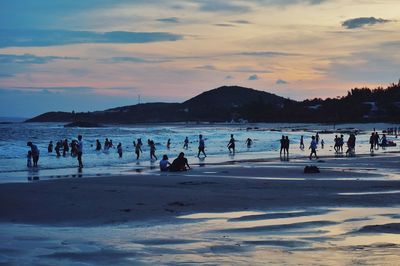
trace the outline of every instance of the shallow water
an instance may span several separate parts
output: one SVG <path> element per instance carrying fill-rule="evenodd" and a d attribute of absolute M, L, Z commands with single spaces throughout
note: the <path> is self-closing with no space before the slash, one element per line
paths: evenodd
<path fill-rule="evenodd" d="M 278 264 L 295 265 L 301 264 L 344 265 L 354 264 L 389 265 L 396 265 L 400 258 L 400 231 L 394 230 L 390 233 L 378 233 L 371 231 L 363 234 L 358 231 L 368 225 L 384 224 L 400 222 L 396 214 L 400 213 L 400 208 L 332 208 L 328 209 L 297 209 L 266 211 L 251 211 L 224 213 L 204 213 L 182 216 L 170 221 L 91 227 L 55 227 L 31 225 L 7 224 L 0 224 L 0 263 L 15 265 L 86 265 L 90 264 L 105 265 L 124 265 L 128 264 L 159 265 L 193 264 L 252 265 Z"/>
<path fill-rule="evenodd" d="M 308 149 L 303 151 L 298 148 L 300 136 L 303 135 L 306 148 L 310 141 L 310 137 L 315 134 L 315 130 L 331 130 L 333 125 L 303 124 L 245 124 L 233 125 L 229 124 L 217 125 L 208 124 L 196 125 L 179 124 L 175 125 L 120 125 L 97 128 L 65 128 L 59 123 L 18 123 L 14 124 L 0 124 L 0 182 L 17 182 L 41 179 L 78 177 L 98 175 L 117 174 L 127 174 L 158 169 L 158 161 L 149 161 L 149 148 L 144 144 L 142 157 L 137 161 L 134 155 L 132 142 L 141 137 L 144 143 L 149 139 L 154 139 L 157 149 L 156 153 L 159 158 L 166 153 L 172 161 L 181 150 L 186 153 L 190 164 L 202 166 L 209 164 L 237 160 L 241 160 L 278 157 L 279 140 L 282 134 L 288 135 L 291 141 L 291 158 L 308 156 Z M 84 154 L 83 159 L 85 167 L 78 173 L 76 158 L 69 156 L 56 158 L 55 153 L 47 154 L 47 146 L 50 140 L 55 144 L 58 140 L 67 138 L 69 142 L 79 134 L 83 135 L 84 141 Z M 368 131 L 357 135 L 357 153 L 368 153 L 369 131 L 373 128 L 379 130 L 394 126 L 389 124 L 349 124 L 345 125 L 337 125 L 336 128 L 356 128 Z M 39 167 L 30 169 L 26 167 L 27 141 L 31 141 L 38 145 L 41 152 Z M 123 158 L 119 158 L 115 148 L 105 151 L 96 152 L 94 147 L 96 138 L 103 144 L 106 137 L 113 140 L 114 147 L 121 141 L 124 151 Z M 332 142 L 335 134 L 330 133 L 320 135 L 325 142 L 325 148 L 318 151 L 319 155 L 333 154 Z M 198 134 L 203 134 L 206 141 L 206 150 L 208 157 L 204 159 L 197 159 Z M 230 154 L 226 148 L 231 133 L 235 135 L 237 151 L 235 155 Z M 249 136 L 254 142 L 253 146 L 248 150 L 244 142 Z M 188 150 L 183 150 L 183 140 L 188 135 L 190 142 Z M 166 149 L 166 142 L 169 137 L 172 143 L 170 150 Z M 387 151 L 398 150 L 397 146 L 386 150 Z"/>

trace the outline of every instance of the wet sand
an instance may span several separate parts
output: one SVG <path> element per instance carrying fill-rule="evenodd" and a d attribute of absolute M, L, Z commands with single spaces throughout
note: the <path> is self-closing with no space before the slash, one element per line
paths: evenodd
<path fill-rule="evenodd" d="M 47 253 L 32 253 L 31 258 L 48 262 L 61 258 L 65 263 L 75 262 L 124 264 L 133 261 L 143 263 L 178 263 L 245 264 L 282 263 L 291 264 L 312 263 L 326 265 L 365 263 L 390 265 L 400 258 L 400 196 L 400 156 L 396 153 L 371 157 L 366 155 L 352 158 L 325 157 L 320 160 L 295 159 L 288 162 L 273 160 L 242 161 L 231 165 L 219 165 L 200 167 L 181 173 L 154 173 L 116 176 L 51 180 L 27 183 L 0 184 L 1 250 L 9 254 L 6 258 L 0 256 L 0 261 L 13 263 L 19 260 L 11 252 L 20 252 L 25 241 L 41 243 L 37 232 L 54 232 L 43 243 L 69 238 L 61 230 L 73 235 L 76 243 L 66 246 L 78 248 L 73 252 L 65 247 L 56 245 Z M 114 245 L 106 244 L 90 234 L 97 230 L 115 241 Z M 310 164 L 317 165 L 321 172 L 314 174 L 303 174 L 303 167 Z M 77 247 L 88 241 L 94 246 L 89 251 Z M 128 230 L 129 240 L 114 231 Z M 6 245 L 7 241 L 18 247 L 13 249 Z M 96 256 L 103 256 L 104 260 L 96 260 Z M 14 237 L 17 231 L 21 234 L 18 239 Z M 101 230 L 110 230 L 107 234 Z"/>

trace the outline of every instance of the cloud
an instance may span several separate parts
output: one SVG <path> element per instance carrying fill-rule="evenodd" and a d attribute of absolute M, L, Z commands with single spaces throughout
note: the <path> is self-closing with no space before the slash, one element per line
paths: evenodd
<path fill-rule="evenodd" d="M 170 17 L 166 18 L 163 18 L 157 19 L 157 21 L 167 23 L 180 23 L 179 19 L 176 17 Z"/>
<path fill-rule="evenodd" d="M 255 51 L 253 52 L 244 52 L 239 55 L 243 55 L 248 56 L 267 57 L 271 57 L 286 56 L 297 56 L 301 54 L 291 53 L 282 52 L 268 51 Z"/>
<path fill-rule="evenodd" d="M 0 80 L 2 78 L 6 78 L 15 77 L 15 74 L 5 73 L 0 73 Z"/>
<path fill-rule="evenodd" d="M 181 40 L 184 36 L 165 32 L 134 32 L 120 31 L 104 32 L 82 31 L 54 30 L 4 30 L 4 29 L 0 31 L 0 48 L 9 47 L 37 47 L 63 45 L 73 44 L 94 43 L 147 43 L 152 42 L 175 41 Z"/>
<path fill-rule="evenodd" d="M 31 54 L 16 55 L 12 54 L 0 54 L 0 64 L 45 64 L 55 60 L 77 60 L 81 59 L 77 57 L 71 57 L 49 56 L 38 56 Z"/>
<path fill-rule="evenodd" d="M 229 13 L 245 13 L 251 11 L 250 7 L 246 5 L 238 4 L 234 4 L 233 1 L 215 0 L 198 0 L 194 2 L 197 2 L 199 5 L 199 10 L 204 12 L 208 12 Z"/>
<path fill-rule="evenodd" d="M 234 27 L 236 26 L 231 24 L 225 23 L 218 23 L 213 25 L 216 25 L 214 26 L 225 27 Z"/>
<path fill-rule="evenodd" d="M 159 63 L 168 62 L 171 60 L 163 59 L 158 59 L 160 60 L 152 59 L 148 59 L 140 57 L 113 57 L 105 59 L 101 59 L 98 61 L 105 63 Z"/>
<path fill-rule="evenodd" d="M 257 80 L 259 80 L 259 77 L 255 74 L 254 74 L 250 76 L 249 75 L 248 80 L 252 81 Z"/>
<path fill-rule="evenodd" d="M 250 73 L 273 73 L 272 71 L 268 70 L 261 70 L 255 69 L 251 67 L 245 66 L 240 66 L 233 69 L 230 69 L 229 72 L 233 72 Z"/>
<path fill-rule="evenodd" d="M 234 20 L 229 22 L 232 22 L 230 23 L 241 24 L 252 24 L 252 23 L 246 20 Z"/>
<path fill-rule="evenodd" d="M 288 84 L 288 82 L 284 80 L 280 79 L 279 78 L 276 82 L 277 86 L 278 85 Z"/>
<path fill-rule="evenodd" d="M 211 65 L 204 65 L 196 67 L 197 69 L 210 70 L 217 70 L 215 66 Z"/>
<path fill-rule="evenodd" d="M 259 0 L 259 2 L 266 4 L 283 6 L 294 5 L 302 4 L 311 5 L 319 5 L 325 2 L 327 2 L 327 0 Z"/>
<path fill-rule="evenodd" d="M 344 27 L 348 29 L 362 28 L 362 27 L 366 26 L 370 26 L 372 25 L 386 23 L 391 21 L 380 18 L 370 17 L 358 17 L 360 18 L 349 19 L 343 22 L 342 25 Z"/>

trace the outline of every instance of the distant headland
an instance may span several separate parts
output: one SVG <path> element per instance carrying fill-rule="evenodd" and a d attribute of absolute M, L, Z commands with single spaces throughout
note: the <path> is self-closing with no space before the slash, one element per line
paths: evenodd
<path fill-rule="evenodd" d="M 311 100 L 297 101 L 266 92 L 238 86 L 224 86 L 204 92 L 182 103 L 151 103 L 139 104 L 108 109 L 103 111 L 87 112 L 48 112 L 27 120 L 25 122 L 78 122 L 82 123 L 87 122 L 99 124 L 123 124 L 146 123 L 195 122 L 265 122 L 305 122 L 334 123 L 359 122 L 400 122 L 400 80 L 399 83 L 390 85 L 386 88 L 379 87 L 374 89 L 364 88 L 355 88 L 350 90 L 346 96 L 324 99 L 316 98 Z"/>

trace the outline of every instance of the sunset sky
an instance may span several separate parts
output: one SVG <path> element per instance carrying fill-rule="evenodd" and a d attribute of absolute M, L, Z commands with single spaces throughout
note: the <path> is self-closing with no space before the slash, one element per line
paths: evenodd
<path fill-rule="evenodd" d="M 61 0 L 0 0 L 0 116 L 17 116 L 30 117 L 48 111 L 90 111 L 126 105 L 137 104 L 139 94 L 142 102 L 181 102 L 205 91 L 224 85 L 239 85 L 261 90 L 298 100 L 317 97 L 332 97 L 345 94 L 350 88 L 365 86 L 371 87 L 386 86 L 400 79 L 400 0 L 256 0 L 236 1 L 214 0 L 87 0 L 83 1 Z"/>

